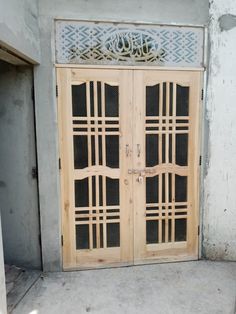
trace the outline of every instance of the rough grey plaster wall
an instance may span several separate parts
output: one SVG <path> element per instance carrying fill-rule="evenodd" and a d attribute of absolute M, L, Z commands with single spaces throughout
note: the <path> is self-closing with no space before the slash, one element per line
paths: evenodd
<path fill-rule="evenodd" d="M 2 235 L 1 222 L 1 214 L 0 216 L 0 314 L 5 314 L 7 313 L 6 308 L 6 294 L 5 277 L 4 263 L 3 254 Z"/>
<path fill-rule="evenodd" d="M 0 146 L 0 210 L 2 214 L 3 242 L 4 248 L 5 262 L 19 266 L 37 269 L 41 267 L 41 261 L 39 241 L 39 224 L 37 190 L 37 181 L 31 177 L 31 169 L 36 165 L 35 146 L 34 117 L 34 110 L 31 95 L 32 83 L 33 79 L 31 67 L 16 67 L 0 61 Z"/>
<path fill-rule="evenodd" d="M 19 54 L 27 59 L 32 62 L 39 62 L 40 58 L 39 34 L 38 25 L 38 0 L 0 0 L 0 44 L 10 48 L 15 51 Z"/>
<path fill-rule="evenodd" d="M 61 248 L 60 244 L 61 226 L 60 190 L 59 183 L 58 158 L 58 141 L 57 114 L 55 92 L 55 69 L 53 65 L 54 61 L 54 18 L 111 20 L 124 21 L 141 21 L 159 23 L 168 23 L 191 24 L 195 25 L 206 24 L 208 19 L 208 0 L 172 0 L 168 1 L 162 0 L 135 0 L 125 1 L 103 0 L 99 1 L 95 0 L 70 0 L 66 1 L 62 0 L 39 0 L 39 18 L 41 49 L 41 65 L 35 68 L 36 108 L 36 120 L 38 149 L 39 181 L 42 235 L 43 267 L 45 271 L 55 271 L 61 269 Z"/>
<path fill-rule="evenodd" d="M 208 19 L 208 0 L 158 0 L 132 0 L 126 1 L 118 0 L 71 0 L 67 1 L 59 0 L 39 0 L 39 14 L 45 16 L 58 17 L 63 18 L 108 20 L 111 19 L 118 20 L 154 22 L 159 23 L 203 24 L 207 23 Z"/>
<path fill-rule="evenodd" d="M 236 184 L 236 118 L 236 108 L 235 104 L 236 96 L 236 58 L 235 49 L 236 27 L 235 19 L 236 11 L 236 4 L 235 0 L 210 0 L 210 57 L 208 81 L 207 101 L 206 105 L 209 128 L 208 157 L 208 167 L 204 183 L 204 206 L 203 245 L 205 258 L 213 259 L 236 260 L 236 194 L 235 190 Z"/>

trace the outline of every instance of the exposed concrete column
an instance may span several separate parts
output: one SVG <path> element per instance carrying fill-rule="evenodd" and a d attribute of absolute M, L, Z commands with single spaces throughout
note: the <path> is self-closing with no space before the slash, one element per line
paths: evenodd
<path fill-rule="evenodd" d="M 208 162 L 208 168 L 206 174 L 204 188 L 205 199 L 204 200 L 204 226 L 203 230 L 204 236 L 203 248 L 205 257 L 212 259 L 227 260 L 236 260 L 236 158 L 236 63 L 235 45 L 236 31 L 236 4 L 235 0 L 212 0 L 210 3 L 210 23 L 209 27 L 210 41 L 210 53 L 208 83 L 207 100 L 206 108 L 209 125 Z"/>
<path fill-rule="evenodd" d="M 55 76 L 55 69 L 53 65 L 54 47 L 52 47 L 51 40 L 54 31 L 52 18 L 40 17 L 40 30 L 42 53 L 42 57 L 43 63 L 39 66 L 35 66 L 34 74 L 35 84 L 35 107 L 36 123 L 37 145 L 38 160 L 40 209 L 41 229 L 43 271 L 57 271 L 61 270 L 61 217 L 60 194 L 58 158 L 59 160 L 58 142 L 57 107 L 55 88 L 56 87 Z"/>
<path fill-rule="evenodd" d="M 6 294 L 5 277 L 4 263 L 3 254 L 2 235 L 1 222 L 1 214 L 0 216 L 0 314 L 5 314 L 7 313 L 6 306 Z"/>

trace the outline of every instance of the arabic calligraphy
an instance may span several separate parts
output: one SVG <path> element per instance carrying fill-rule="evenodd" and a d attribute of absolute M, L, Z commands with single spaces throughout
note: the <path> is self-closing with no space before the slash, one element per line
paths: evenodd
<path fill-rule="evenodd" d="M 152 37 L 146 34 L 139 32 L 119 32 L 111 35 L 106 41 L 104 45 L 108 52 L 110 56 L 117 58 L 121 61 L 125 61 L 130 60 L 137 62 L 150 61 L 159 59 L 160 63 L 164 61 L 165 53 L 163 49 L 159 49 L 158 44 Z"/>

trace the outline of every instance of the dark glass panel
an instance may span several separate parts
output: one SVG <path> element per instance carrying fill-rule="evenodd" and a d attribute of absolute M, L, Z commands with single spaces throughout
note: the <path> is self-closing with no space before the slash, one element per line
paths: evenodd
<path fill-rule="evenodd" d="M 155 221 L 150 220 L 146 221 L 146 244 L 158 243 L 158 221 Z"/>
<path fill-rule="evenodd" d="M 169 91 L 170 98 L 169 113 L 170 116 L 174 115 L 173 114 L 173 83 L 170 83 L 170 93 Z"/>
<path fill-rule="evenodd" d="M 172 175 L 174 174 L 169 173 L 168 176 L 168 180 L 169 194 L 169 202 L 172 202 Z"/>
<path fill-rule="evenodd" d="M 91 137 L 91 155 L 92 159 L 91 157 L 92 161 L 92 165 L 95 165 L 95 137 L 93 134 Z"/>
<path fill-rule="evenodd" d="M 94 82 L 90 82 L 90 113 L 93 118 L 94 116 Z"/>
<path fill-rule="evenodd" d="M 95 206 L 99 204 L 96 204 L 96 182 L 97 178 L 98 177 L 94 176 L 92 178 L 92 206 Z"/>
<path fill-rule="evenodd" d="M 179 85 L 177 85 L 176 96 L 176 115 L 179 116 L 188 116 L 189 114 L 189 87 L 183 87 Z"/>
<path fill-rule="evenodd" d="M 103 183 L 103 177 L 101 176 L 99 176 L 99 206 L 103 206 L 103 186 L 102 181 Z"/>
<path fill-rule="evenodd" d="M 100 224 L 100 248 L 103 248 L 103 224 Z"/>
<path fill-rule="evenodd" d="M 180 216 L 185 215 L 186 215 L 186 212 L 182 211 L 184 212 L 177 212 L 176 211 L 175 216 L 177 216 L 180 215 L 178 216 L 182 215 Z M 181 207 L 182 207 L 182 206 L 181 205 Z"/>
<path fill-rule="evenodd" d="M 77 250 L 82 249 L 89 249 L 89 225 L 85 224 L 87 225 L 76 225 L 76 231 L 75 229 L 76 235 L 76 248 Z"/>
<path fill-rule="evenodd" d="M 171 225 L 172 227 L 172 222 L 169 218 L 168 223 L 168 242 L 171 242 L 172 229 Z"/>
<path fill-rule="evenodd" d="M 166 242 L 165 241 L 165 220 L 161 220 L 162 226 L 162 243 Z"/>
<path fill-rule="evenodd" d="M 187 166 L 188 164 L 188 134 L 176 134 L 176 164 L 182 166 Z"/>
<path fill-rule="evenodd" d="M 163 83 L 163 113 L 162 111 L 163 116 L 166 116 L 166 83 Z"/>
<path fill-rule="evenodd" d="M 79 136 L 75 135 L 73 136 L 74 144 L 74 168 L 76 169 L 80 169 L 84 168 L 88 166 L 88 147 L 87 136 Z"/>
<path fill-rule="evenodd" d="M 75 207 L 85 207 L 89 206 L 88 191 L 88 178 L 84 178 L 86 179 L 79 180 L 75 180 Z"/>
<path fill-rule="evenodd" d="M 187 219 L 185 218 L 181 219 L 176 219 L 175 222 L 175 240 L 176 242 L 181 241 L 186 241 L 187 235 Z"/>
<path fill-rule="evenodd" d="M 87 116 L 86 101 L 86 84 L 84 83 L 80 85 L 72 85 L 72 108 L 73 116 Z"/>
<path fill-rule="evenodd" d="M 159 140 L 158 135 L 154 134 L 147 134 L 146 137 L 146 167 L 152 167 L 159 164 L 159 161 L 158 138 Z"/>
<path fill-rule="evenodd" d="M 159 83 L 158 85 L 152 86 L 146 86 L 146 116 L 159 116 L 159 90 L 160 88 Z"/>
<path fill-rule="evenodd" d="M 107 84 L 105 84 L 105 116 L 108 117 L 118 117 L 119 115 L 119 91 L 118 86 L 111 86 Z"/>
<path fill-rule="evenodd" d="M 102 142 L 103 140 L 101 135 L 98 136 L 98 140 L 99 154 L 99 165 L 102 165 L 103 164 L 102 155 Z"/>
<path fill-rule="evenodd" d="M 97 248 L 97 244 L 96 233 L 96 228 L 97 228 L 96 224 L 94 224 L 92 225 L 93 239 L 93 248 Z"/>
<path fill-rule="evenodd" d="M 100 117 L 102 116 L 102 112 L 101 99 L 101 82 L 97 82 L 97 98 L 98 112 L 98 116 Z"/>
<path fill-rule="evenodd" d="M 158 176 L 154 176 L 156 177 L 146 177 L 146 203 L 157 203 L 159 202 L 158 193 Z"/>
<path fill-rule="evenodd" d="M 108 206 L 111 205 L 118 205 L 120 204 L 119 195 L 119 179 L 112 179 L 107 177 L 106 180 L 106 202 Z"/>
<path fill-rule="evenodd" d="M 166 148 L 165 150 L 166 146 L 166 135 L 164 134 L 160 135 L 162 136 L 162 163 L 165 163 L 166 161 Z"/>
<path fill-rule="evenodd" d="M 186 202 L 187 200 L 187 177 L 185 176 L 181 176 L 175 175 L 175 201 L 178 202 Z"/>
<path fill-rule="evenodd" d="M 120 245 L 120 224 L 118 223 L 108 223 L 107 226 L 107 247 L 119 247 Z"/>
<path fill-rule="evenodd" d="M 169 134 L 169 163 L 172 163 L 172 134 Z"/>
<path fill-rule="evenodd" d="M 108 167 L 115 168 L 119 168 L 119 136 L 117 135 L 107 135 L 106 138 L 106 164 Z"/>
<path fill-rule="evenodd" d="M 162 174 L 162 203 L 166 202 L 165 201 L 165 174 Z"/>

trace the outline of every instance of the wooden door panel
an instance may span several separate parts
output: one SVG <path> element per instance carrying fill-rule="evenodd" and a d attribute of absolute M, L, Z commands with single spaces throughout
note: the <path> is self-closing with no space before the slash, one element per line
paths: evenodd
<path fill-rule="evenodd" d="M 165 259 L 171 259 L 197 258 L 198 250 L 198 160 L 199 156 L 198 129 L 198 124 L 200 85 L 200 73 L 169 71 L 141 71 L 137 70 L 134 74 L 134 101 L 135 105 L 133 149 L 135 153 L 133 159 L 133 166 L 137 173 L 133 178 L 133 185 L 135 193 L 134 202 L 135 219 L 134 224 L 134 259 L 136 263 L 148 260 Z"/>
<path fill-rule="evenodd" d="M 131 200 L 132 186 L 132 179 L 128 175 L 128 169 L 131 165 L 132 128 L 129 113 L 131 109 L 132 91 L 132 73 L 128 71 L 68 69 L 58 69 L 58 79 L 61 132 L 61 149 L 63 212 L 63 233 L 64 237 L 63 256 L 64 269 L 86 267 L 95 267 L 125 262 L 129 264 L 133 259 L 133 238 Z"/>
<path fill-rule="evenodd" d="M 61 170 L 61 189 L 63 213 L 62 226 L 64 239 L 63 250 L 63 269 L 89 268 L 148 262 L 196 259 L 198 254 L 198 189 L 199 133 L 200 73 L 187 71 L 128 70 L 98 69 L 64 69 L 57 70 L 59 96 L 58 101 L 59 110 Z"/>

